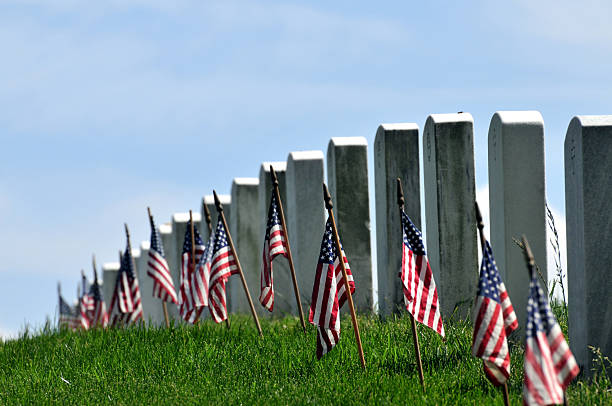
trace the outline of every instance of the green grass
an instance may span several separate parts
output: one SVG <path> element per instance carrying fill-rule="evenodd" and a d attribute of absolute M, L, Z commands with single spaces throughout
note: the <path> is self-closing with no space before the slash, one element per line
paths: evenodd
<path fill-rule="evenodd" d="M 249 316 L 232 316 L 231 331 L 209 320 L 196 327 L 177 326 L 170 329 L 140 328 L 82 332 L 54 332 L 47 329 L 34 337 L 24 336 L 20 339 L 0 344 L 0 405 L 52 403 L 75 404 L 356 404 L 503 405 L 501 391 L 488 383 L 481 372 L 481 361 L 472 357 L 470 352 L 472 327 L 466 322 L 446 323 L 447 343 L 428 329 L 420 326 L 419 330 L 427 390 L 423 394 L 416 371 L 409 318 L 402 317 L 384 322 L 374 318 L 360 318 L 360 324 L 367 365 L 366 372 L 360 368 L 355 341 L 349 317 L 342 322 L 342 337 L 338 346 L 320 361 L 315 358 L 315 329 L 309 326 L 307 335 L 302 332 L 296 319 L 262 320 L 265 339 L 260 339 Z M 572 385 L 568 393 L 571 404 L 610 404 L 612 400 L 607 376 L 595 380 Z M 523 351 L 520 345 L 512 345 L 512 376 L 509 382 L 511 404 L 521 405 Z"/>

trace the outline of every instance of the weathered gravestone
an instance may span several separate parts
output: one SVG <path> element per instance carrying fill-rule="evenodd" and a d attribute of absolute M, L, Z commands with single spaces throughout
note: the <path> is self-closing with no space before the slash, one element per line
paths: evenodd
<path fill-rule="evenodd" d="M 612 116 L 578 116 L 571 119 L 565 139 L 565 177 L 567 240 L 568 253 L 567 257 L 569 320 L 570 346 L 581 369 L 587 376 L 592 374 L 592 354 L 588 346 L 599 347 L 605 356 L 612 358 L 612 280 L 610 272 L 612 260 L 612 183 L 610 157 L 612 157 Z"/>
<path fill-rule="evenodd" d="M 260 235 L 259 202 L 258 188 L 260 183 L 258 178 L 234 178 L 231 190 L 231 221 L 229 225 L 231 234 L 253 302 L 255 309 L 261 316 L 268 312 L 257 303 L 260 291 L 260 271 L 262 256 L 262 245 L 263 239 Z M 232 312 L 245 313 L 250 314 L 251 310 L 239 276 L 235 275 L 229 279 L 226 289 L 230 292 L 229 306 Z"/>
<path fill-rule="evenodd" d="M 103 285 L 102 285 L 104 297 L 105 304 L 108 312 L 111 311 L 110 307 L 112 298 L 114 291 L 117 277 L 120 266 L 119 262 L 110 262 L 102 264 L 102 271 Z"/>
<path fill-rule="evenodd" d="M 286 186 L 286 218 L 289 237 L 303 310 L 306 318 L 308 316 L 315 275 L 325 224 L 326 216 L 322 193 L 322 185 L 324 181 L 324 157 L 322 151 L 299 151 L 290 153 L 287 159 L 287 168 L 285 180 Z"/>
<path fill-rule="evenodd" d="M 373 275 L 371 255 L 370 217 L 369 200 L 367 156 L 367 140 L 363 137 L 333 137 L 328 144 L 327 157 L 327 173 L 329 188 L 333 201 L 338 230 L 343 247 L 349 262 L 356 286 L 354 300 L 357 311 L 364 313 L 374 312 L 373 289 Z"/>
<path fill-rule="evenodd" d="M 178 297 L 180 284 L 180 267 L 177 263 L 180 254 L 177 251 L 176 240 L 173 228 L 171 223 L 166 223 L 158 226 L 166 260 L 168 264 L 173 283 Z M 168 302 L 167 307 L 170 320 L 181 320 L 177 305 Z"/>
<path fill-rule="evenodd" d="M 430 115 L 427 119 L 423 136 L 423 147 L 427 253 L 437 286 L 443 318 L 447 319 L 456 311 L 454 318 L 465 318 L 469 315 L 475 296 L 478 279 L 477 232 L 475 217 L 475 190 L 473 128 L 473 118 L 469 113 Z"/>
<path fill-rule="evenodd" d="M 397 124 L 383 124 L 379 126 L 376 135 L 374 147 L 376 208 L 377 261 L 378 283 L 378 308 L 379 314 L 386 316 L 405 308 L 403 297 L 402 285 L 398 275 L 401 269 L 403 247 L 401 223 L 397 198 L 396 178 L 401 178 L 405 199 L 405 211 L 417 228 L 421 229 L 420 175 L 419 162 L 419 130 L 417 125 L 413 123 L 401 123 Z"/>
<path fill-rule="evenodd" d="M 286 206 L 286 162 L 263 162 L 260 168 L 259 177 L 259 188 L 258 192 L 259 208 L 258 218 L 260 222 L 259 235 L 259 243 L 261 252 L 263 252 L 263 246 L 267 227 L 268 213 L 272 192 L 272 183 L 270 173 L 270 164 L 274 168 L 279 184 L 279 192 L 286 217 L 289 214 Z M 273 262 L 274 306 L 273 313 L 275 316 L 296 315 L 297 305 L 293 288 L 293 284 L 289 264 L 286 258 L 279 256 Z M 253 296 L 253 300 L 256 301 L 256 307 L 262 307 L 258 299 L 260 291 L 260 283 L 254 289 Z"/>
<path fill-rule="evenodd" d="M 489 186 L 490 226 L 490 239 L 497 265 L 511 299 L 519 324 L 518 334 L 524 337 L 525 332 L 527 303 L 530 278 L 526 270 L 525 259 L 522 249 L 515 243 L 514 238 L 520 241 L 522 234 L 526 236 L 543 277 L 547 282 L 547 257 L 545 172 L 544 149 L 544 125 L 542 115 L 536 111 L 501 111 L 494 114 L 491 120 L 488 137 Z"/>

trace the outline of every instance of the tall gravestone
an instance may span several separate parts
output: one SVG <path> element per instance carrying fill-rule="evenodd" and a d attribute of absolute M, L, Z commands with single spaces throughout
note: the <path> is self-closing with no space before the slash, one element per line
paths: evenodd
<path fill-rule="evenodd" d="M 262 256 L 262 240 L 259 234 L 259 196 L 258 192 L 259 184 L 259 178 L 234 178 L 231 190 L 231 216 L 230 231 L 255 308 L 261 316 L 268 312 L 261 306 L 257 305 L 260 289 L 260 271 Z M 239 275 L 229 278 L 227 289 L 230 293 L 229 306 L 232 312 L 247 313 L 251 312 Z"/>
<path fill-rule="evenodd" d="M 401 178 L 405 199 L 405 211 L 417 228 L 421 229 L 420 175 L 419 162 L 419 129 L 417 124 L 411 123 L 400 123 L 396 124 L 383 124 L 379 126 L 376 135 L 374 147 L 376 209 L 377 263 L 378 283 L 378 308 L 379 314 L 386 316 L 405 308 L 403 297 L 402 285 L 398 275 L 401 269 L 403 248 L 401 222 L 398 208 L 396 178 Z"/>
<path fill-rule="evenodd" d="M 514 239 L 520 240 L 522 235 L 526 235 L 543 277 L 547 282 L 547 257 L 545 171 L 544 132 L 543 118 L 538 111 L 501 111 L 495 113 L 491 120 L 488 137 L 490 232 L 490 239 L 497 266 L 510 296 L 519 322 L 519 334 L 524 337 L 525 331 L 527 301 L 529 294 L 529 276 L 526 271 L 523 250 L 515 243 Z"/>
<path fill-rule="evenodd" d="M 286 218 L 290 244 L 304 313 L 308 315 L 314 283 L 314 280 L 326 218 L 326 214 L 322 197 L 322 184 L 324 180 L 324 156 L 322 151 L 296 151 L 289 154 L 287 160 L 287 168 L 285 180 L 287 197 L 285 205 L 287 209 Z"/>
<path fill-rule="evenodd" d="M 103 263 L 102 268 L 103 288 L 104 300 L 108 311 L 110 312 L 110 306 L 115 287 L 117 276 L 120 266 L 119 262 L 110 262 L 106 263 Z"/>
<path fill-rule="evenodd" d="M 171 223 L 167 223 L 159 225 L 159 230 L 164 252 L 177 295 L 178 295 L 180 284 L 180 266 L 178 262 L 179 254 L 177 254 L 177 250 L 175 234 Z M 177 305 L 169 302 L 167 305 L 169 317 L 172 320 L 181 320 Z"/>
<path fill-rule="evenodd" d="M 569 321 L 570 346 L 581 369 L 587 376 L 592 374 L 592 355 L 587 346 L 599 347 L 605 356 L 612 358 L 612 324 L 611 320 L 612 308 L 612 279 L 610 273 L 610 265 L 612 261 L 612 193 L 612 179 L 610 175 L 612 150 L 612 116 L 578 116 L 573 118 L 569 125 L 565 140 L 565 177 L 567 240 L 568 253 L 567 258 Z"/>
<path fill-rule="evenodd" d="M 209 236 L 208 231 L 204 209 L 204 205 L 207 207 L 211 215 L 211 225 L 213 232 L 215 228 L 218 220 L 218 213 L 214 201 L 214 195 L 206 195 L 203 199 L 202 203 L 200 228 L 203 238 Z M 225 215 L 228 226 L 231 222 L 231 195 L 218 194 L 219 199 L 224 208 Z"/>
<path fill-rule="evenodd" d="M 477 240 L 477 230 L 475 218 L 475 184 L 473 134 L 473 118 L 469 113 L 430 115 L 427 119 L 423 136 L 423 147 L 427 253 L 437 286 L 439 299 L 443 317 L 447 319 L 454 313 L 456 318 L 466 318 L 469 314 L 475 297 L 479 272 Z"/>
<path fill-rule="evenodd" d="M 366 313 L 374 312 L 373 287 L 373 275 L 371 253 L 371 239 L 367 155 L 367 140 L 363 137 L 333 137 L 329 143 L 327 153 L 327 173 L 329 188 L 333 201 L 338 230 L 357 287 L 354 299 L 356 308 L 359 312 Z"/>
<path fill-rule="evenodd" d="M 260 223 L 259 235 L 260 247 L 262 251 L 267 227 L 267 222 L 269 206 L 272 193 L 272 184 L 270 172 L 270 165 L 272 165 L 278 178 L 279 186 L 279 192 L 284 208 L 285 216 L 289 215 L 286 205 L 286 162 L 263 162 L 260 168 L 259 177 L 259 212 L 258 216 Z M 290 268 L 287 259 L 278 256 L 273 262 L 274 300 L 274 308 L 273 312 L 274 316 L 296 315 L 297 305 L 294 292 Z M 259 297 L 259 291 L 254 296 Z"/>

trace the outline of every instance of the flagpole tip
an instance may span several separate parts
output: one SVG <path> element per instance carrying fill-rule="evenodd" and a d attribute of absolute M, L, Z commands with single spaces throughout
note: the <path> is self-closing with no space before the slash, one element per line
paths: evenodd
<path fill-rule="evenodd" d="M 333 207 L 333 203 L 331 197 L 331 196 L 325 183 L 323 181 L 323 193 L 325 204 L 325 206 L 327 210 L 331 210 Z"/>
<path fill-rule="evenodd" d="M 149 206 L 147 206 L 147 212 L 149 217 L 152 218 L 152 215 L 151 210 Z"/>
<path fill-rule="evenodd" d="M 128 237 L 129 239 L 129 235 L 130 235 L 127 223 L 124 223 L 125 230 L 127 238 Z"/>
<path fill-rule="evenodd" d="M 222 212 L 223 211 L 223 207 L 215 190 L 213 190 L 213 193 L 215 204 L 216 207 L 218 212 Z"/>
<path fill-rule="evenodd" d="M 405 203 L 403 191 L 400 177 L 396 178 L 397 192 L 397 200 L 398 204 L 400 207 L 404 206 Z"/>
<path fill-rule="evenodd" d="M 531 267 L 535 266 L 535 262 L 534 257 L 527 239 L 525 235 L 522 235 L 522 241 L 524 246 L 524 250 L 525 258 L 527 262 Z"/>
<path fill-rule="evenodd" d="M 272 181 L 272 183 L 274 188 L 278 187 L 279 184 L 277 176 L 274 170 L 273 165 L 270 165 L 270 173 Z"/>
<path fill-rule="evenodd" d="M 475 210 L 477 225 L 478 228 L 482 230 L 484 227 L 484 225 L 481 213 L 477 202 L 475 202 Z"/>

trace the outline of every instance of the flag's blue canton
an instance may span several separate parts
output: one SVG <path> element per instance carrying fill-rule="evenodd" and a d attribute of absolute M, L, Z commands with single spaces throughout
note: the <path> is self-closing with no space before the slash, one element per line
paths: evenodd
<path fill-rule="evenodd" d="M 536 277 L 532 277 L 530 284 L 530 295 L 528 303 L 528 313 L 526 334 L 528 338 L 534 338 L 539 331 L 543 332 L 547 335 L 556 323 L 556 321 L 542 289 L 538 283 Z"/>
<path fill-rule="evenodd" d="M 319 262 L 324 263 L 333 264 L 335 260 L 336 256 L 336 249 L 333 236 L 333 232 L 330 218 L 328 218 L 325 229 L 325 233 L 322 241 Z"/>
<path fill-rule="evenodd" d="M 489 242 L 487 240 L 486 245 L 486 249 L 483 255 L 483 260 L 481 265 L 479 287 L 478 292 L 478 296 L 484 296 L 496 301 L 500 304 L 499 285 L 501 281 L 492 252 Z"/>
<path fill-rule="evenodd" d="M 60 314 L 72 314 L 73 312 L 73 310 L 71 306 L 67 304 L 63 298 L 63 297 L 60 296 Z"/>
<path fill-rule="evenodd" d="M 90 295 L 92 295 L 94 300 L 97 301 L 102 301 L 102 293 L 101 291 L 97 280 L 94 280 L 94 283 L 91 285 L 90 290 Z"/>
<path fill-rule="evenodd" d="M 122 259 L 121 267 L 120 271 L 128 272 L 127 273 L 127 274 L 130 279 L 130 280 L 135 278 L 135 271 L 134 273 L 132 254 L 129 248 L 129 246 L 127 246 Z M 121 280 L 117 277 L 117 281 Z"/>
<path fill-rule="evenodd" d="M 152 218 L 151 219 L 151 226 L 152 230 L 150 244 L 150 249 L 155 251 L 160 255 L 165 258 L 163 247 L 163 246 L 160 242 L 160 238 L 159 233 Z"/>
<path fill-rule="evenodd" d="M 404 244 L 416 255 L 425 256 L 426 254 L 424 244 L 422 238 L 422 234 L 416 227 L 412 222 L 403 209 L 402 211 L 402 221 L 404 234 L 403 239 Z"/>
<path fill-rule="evenodd" d="M 266 238 L 269 239 L 270 231 L 273 227 L 281 224 L 279 215 L 279 211 L 275 193 L 273 193 L 272 196 L 271 203 L 268 215 L 268 220 L 266 234 Z"/>
<path fill-rule="evenodd" d="M 187 225 L 187 230 L 186 234 L 182 253 L 191 253 L 191 221 L 189 221 Z M 197 246 L 202 246 L 203 242 L 196 226 L 194 225 L 193 229 L 195 238 L 194 236 L 195 244 Z"/>
<path fill-rule="evenodd" d="M 228 246 L 228 241 L 226 232 L 223 223 L 220 218 L 220 221 L 218 221 L 217 228 L 215 232 L 215 239 L 214 252 L 216 252 Z"/>

